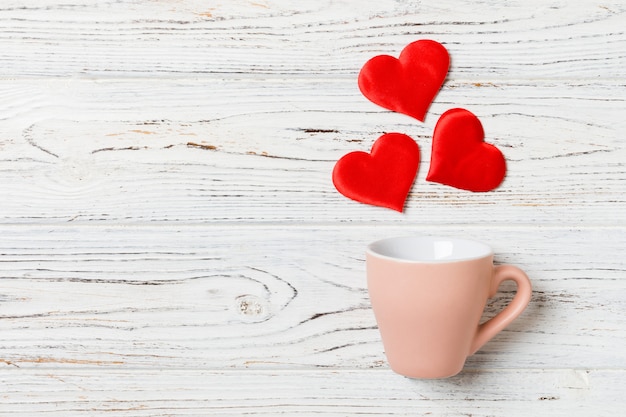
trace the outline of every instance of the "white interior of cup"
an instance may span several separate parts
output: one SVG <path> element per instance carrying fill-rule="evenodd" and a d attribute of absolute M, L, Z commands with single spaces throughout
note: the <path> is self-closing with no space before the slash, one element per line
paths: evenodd
<path fill-rule="evenodd" d="M 436 237 L 396 237 L 377 241 L 368 246 L 368 251 L 373 254 L 380 257 L 385 257 L 410 262 L 452 262 L 483 258 L 492 254 L 492 249 L 487 245 L 483 243 L 475 241 L 463 239 Z"/>

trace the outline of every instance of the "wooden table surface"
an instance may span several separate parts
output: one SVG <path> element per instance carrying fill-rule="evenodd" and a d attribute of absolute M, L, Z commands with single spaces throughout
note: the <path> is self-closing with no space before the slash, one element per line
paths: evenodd
<path fill-rule="evenodd" d="M 622 0 L 403 1 L 171 0 L 2 0 L 0 10 L 0 416 L 28 416 L 385 415 L 480 416 L 617 416 L 626 414 L 626 122 L 626 3 Z M 493 245 L 497 263 L 517 264 L 529 274 L 534 286 L 533 300 L 521 317 L 468 360 L 464 372 L 450 379 L 427 381 L 402 378 L 388 368 L 367 293 L 363 249 L 372 240 L 401 234 L 431 234 L 477 238 Z M 419 39 L 435 39 L 447 47 L 452 58 L 449 75 L 423 123 L 376 106 L 362 96 L 355 81 L 362 64 L 377 54 L 397 55 L 406 44 Z M 419 173 L 403 214 L 350 201 L 335 190 L 330 177 L 335 162 L 348 151 L 367 150 L 383 132 L 402 132 L 416 139 L 423 154 Z M 487 141 L 502 149 L 509 171 L 501 187 L 489 193 L 473 193 L 426 181 L 432 132 L 439 115 L 453 107 L 467 108 L 482 120 Z M 511 300 L 515 287 L 505 285 L 486 310 L 487 319 Z"/>

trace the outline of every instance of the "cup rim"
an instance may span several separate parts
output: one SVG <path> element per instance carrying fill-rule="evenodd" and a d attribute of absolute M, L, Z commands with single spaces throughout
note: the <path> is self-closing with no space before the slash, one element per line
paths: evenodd
<path fill-rule="evenodd" d="M 397 262 L 417 264 L 443 264 L 470 261 L 494 256 L 493 248 L 483 242 L 477 240 L 462 238 L 443 236 L 419 235 L 407 235 L 384 238 L 373 242 L 368 245 L 366 250 L 366 254 L 379 258 Z M 383 250 L 380 246 L 399 242 L 404 240 L 414 245 L 419 244 L 433 244 L 436 242 L 447 242 L 453 245 L 462 245 L 466 248 L 471 247 L 473 250 L 462 256 L 457 254 L 453 256 L 446 256 L 422 258 L 403 256 L 396 254 L 390 254 L 390 249 Z"/>

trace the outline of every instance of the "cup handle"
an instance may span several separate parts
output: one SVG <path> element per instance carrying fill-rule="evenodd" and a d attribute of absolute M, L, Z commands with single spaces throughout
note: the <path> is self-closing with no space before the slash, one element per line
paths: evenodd
<path fill-rule="evenodd" d="M 507 280 L 511 280 L 515 282 L 517 286 L 517 292 L 512 301 L 499 313 L 494 317 L 487 321 L 479 325 L 471 346 L 470 355 L 474 354 L 478 350 L 488 341 L 505 328 L 521 314 L 527 306 L 530 301 L 532 294 L 532 287 L 528 276 L 520 269 L 511 265 L 503 265 L 494 267 L 494 274 L 489 294 L 489 298 L 495 296 L 501 283 Z"/>

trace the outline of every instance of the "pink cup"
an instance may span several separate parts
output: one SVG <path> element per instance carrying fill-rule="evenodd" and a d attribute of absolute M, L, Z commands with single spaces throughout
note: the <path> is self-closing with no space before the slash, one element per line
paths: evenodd
<path fill-rule="evenodd" d="M 482 243 L 469 240 L 432 237 L 397 237 L 374 242 L 368 248 L 366 254 L 367 279 L 370 298 L 389 364 L 393 371 L 405 376 L 415 378 L 443 378 L 455 375 L 462 370 L 466 359 L 519 316 L 529 303 L 532 293 L 531 283 L 526 274 L 518 268 L 510 265 L 493 266 L 493 249 Z M 479 323 L 488 299 L 495 295 L 501 283 L 506 280 L 516 281 L 517 293 L 508 306 L 494 317 L 483 323 Z"/>

